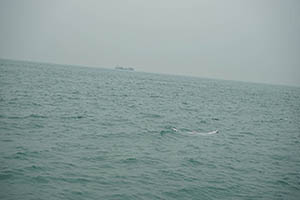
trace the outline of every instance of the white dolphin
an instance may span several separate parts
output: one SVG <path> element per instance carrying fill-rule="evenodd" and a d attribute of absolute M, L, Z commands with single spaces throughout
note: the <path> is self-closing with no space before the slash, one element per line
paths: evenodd
<path fill-rule="evenodd" d="M 177 132 L 178 130 L 174 127 L 170 129 L 174 130 L 173 131 Z"/>

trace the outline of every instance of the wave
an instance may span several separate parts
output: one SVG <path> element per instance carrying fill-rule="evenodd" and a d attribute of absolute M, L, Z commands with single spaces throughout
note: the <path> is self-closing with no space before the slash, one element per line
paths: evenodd
<path fill-rule="evenodd" d="M 29 114 L 31 115 L 23 116 L 7 116 L 1 115 L 1 118 L 14 119 L 20 119 L 35 118 L 48 118 L 47 116 L 35 114 Z"/>

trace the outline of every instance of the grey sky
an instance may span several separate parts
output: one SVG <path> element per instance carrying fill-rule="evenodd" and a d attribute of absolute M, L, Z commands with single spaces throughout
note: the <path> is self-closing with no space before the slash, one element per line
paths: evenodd
<path fill-rule="evenodd" d="M 166 0 L 68 0 L 0 0 L 0 58 L 5 58 L 49 62 L 67 64 L 87 65 L 103 67 L 113 67 L 118 64 L 122 66 L 132 66 L 141 71 L 176 74 L 191 75 L 203 77 L 227 79 L 283 84 L 300 85 L 300 0 Z"/>

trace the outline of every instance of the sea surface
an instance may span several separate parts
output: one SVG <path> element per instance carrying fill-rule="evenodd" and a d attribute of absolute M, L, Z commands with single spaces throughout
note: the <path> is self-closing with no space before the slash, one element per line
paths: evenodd
<path fill-rule="evenodd" d="M 0 199 L 17 200 L 49 199 L 54 200 L 66 199 L 125 200 L 176 199 L 180 200 L 203 199 L 296 199 L 300 199 L 300 87 L 293 87 L 188 77 L 85 67 L 0 60 Z"/>

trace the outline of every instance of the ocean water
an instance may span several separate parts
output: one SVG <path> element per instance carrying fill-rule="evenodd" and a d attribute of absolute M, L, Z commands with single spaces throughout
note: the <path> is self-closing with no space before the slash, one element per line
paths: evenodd
<path fill-rule="evenodd" d="M 300 88 L 292 87 L 176 76 L 72 66 L 0 60 L 0 199 L 106 199 L 231 199 L 300 199 Z"/>

